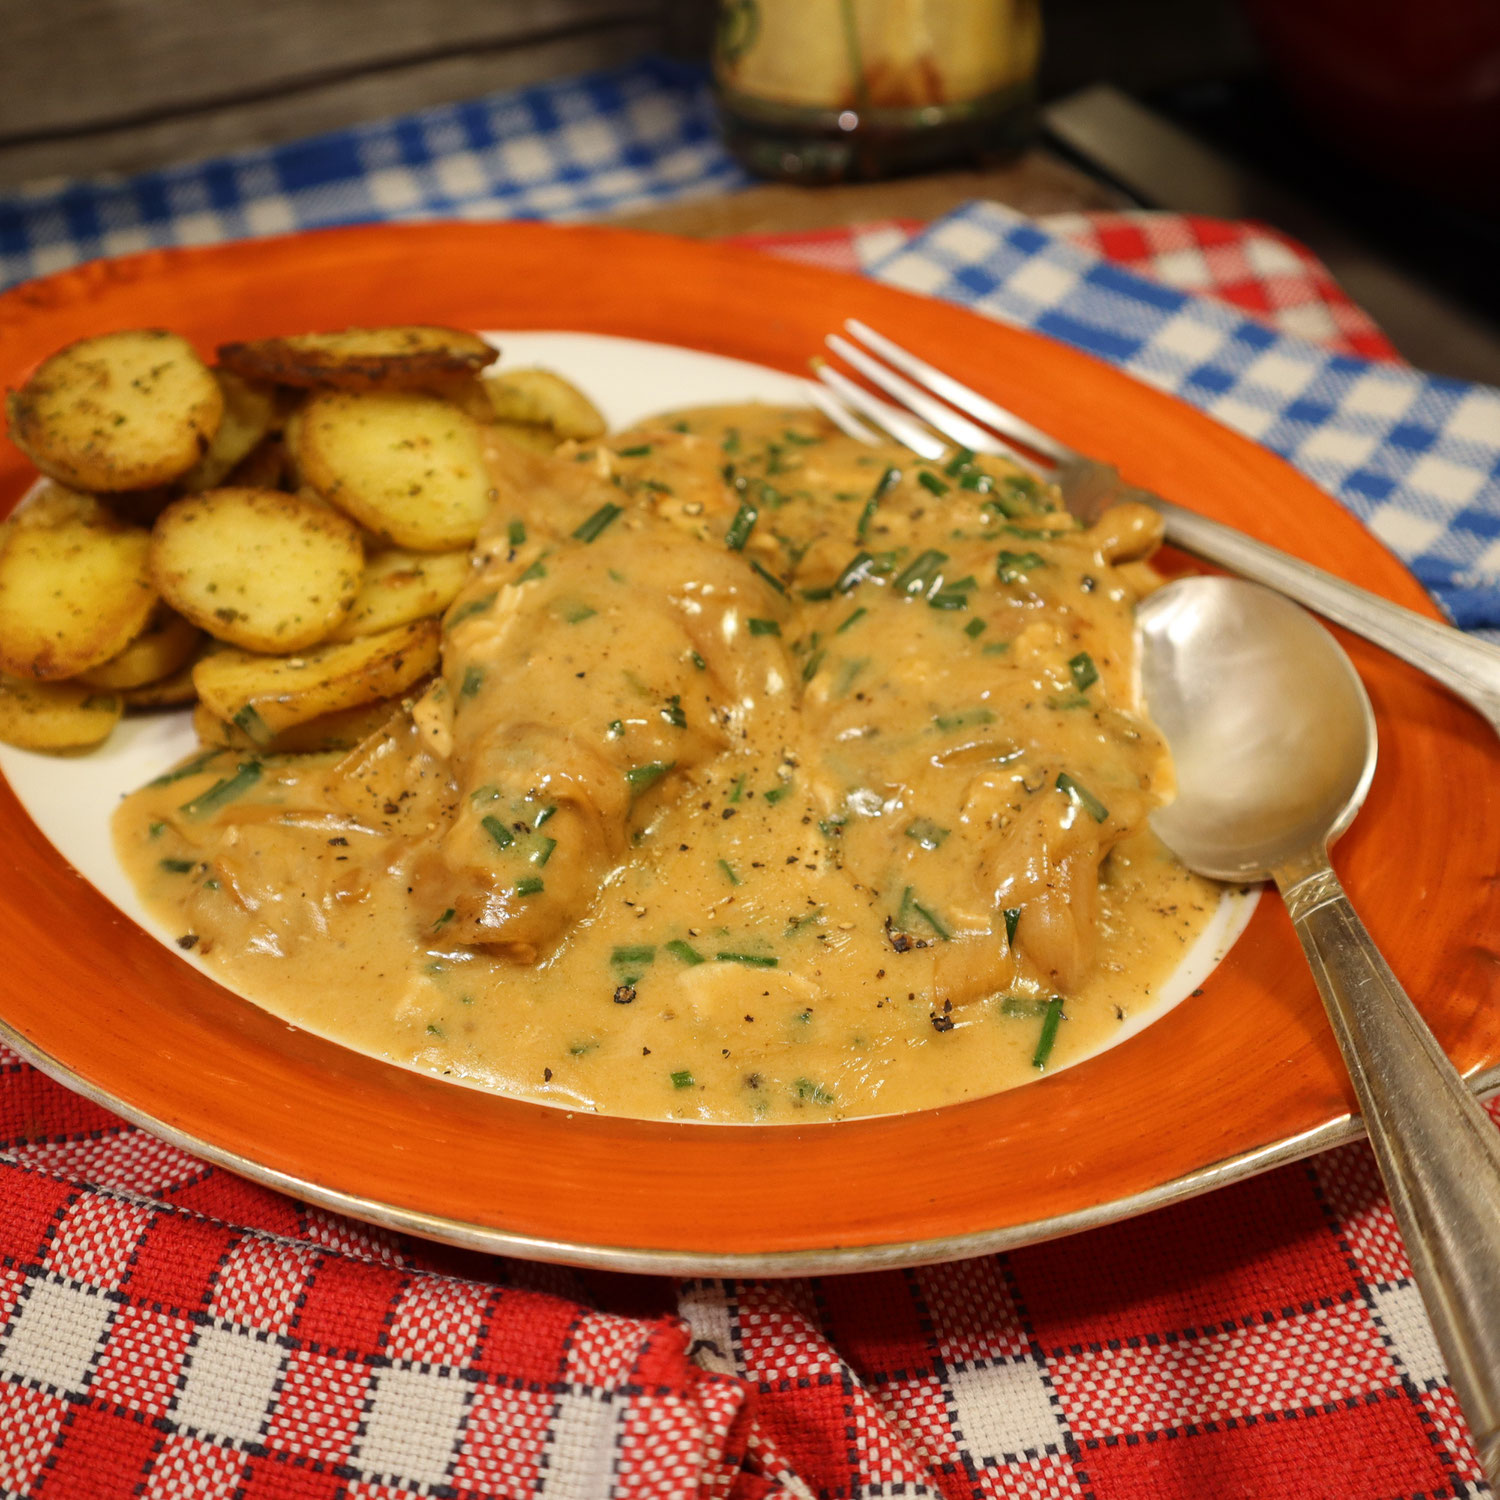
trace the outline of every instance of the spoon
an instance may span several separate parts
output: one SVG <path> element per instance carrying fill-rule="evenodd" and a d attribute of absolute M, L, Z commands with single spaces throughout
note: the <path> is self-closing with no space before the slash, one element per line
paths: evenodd
<path fill-rule="evenodd" d="M 1337 641 L 1301 608 L 1260 585 L 1218 576 L 1176 580 L 1143 600 L 1136 609 L 1144 701 L 1176 760 L 1177 800 L 1152 816 L 1152 828 L 1185 865 L 1203 875 L 1238 882 L 1272 878 L 1280 890 L 1332 1023 L 1418 1284 L 1490 1484 L 1500 1490 L 1500 1135 L 1429 1031 L 1355 913 L 1329 863 L 1328 846 L 1349 827 L 1369 787 L 1378 753 L 1374 717 L 1361 681 Z"/>

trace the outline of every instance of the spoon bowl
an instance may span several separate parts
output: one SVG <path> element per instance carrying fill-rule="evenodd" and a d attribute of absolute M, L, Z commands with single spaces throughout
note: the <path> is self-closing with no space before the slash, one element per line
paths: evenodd
<path fill-rule="evenodd" d="M 1327 1010 L 1437 1339 L 1491 1486 L 1500 1491 L 1500 1137 L 1427 1027 L 1352 908 L 1329 862 L 1328 846 L 1352 822 L 1370 784 L 1376 761 L 1376 724 L 1363 685 L 1337 642 L 1297 606 L 1258 585 L 1221 576 L 1174 581 L 1140 603 L 1137 613 L 1142 698 L 1173 753 L 1179 781 L 1176 800 L 1151 818 L 1157 834 L 1191 869 L 1230 880 L 1275 879 Z"/>
<path fill-rule="evenodd" d="M 1143 600 L 1137 610 L 1143 696 L 1173 752 L 1177 783 L 1176 799 L 1151 819 L 1158 836 L 1191 868 L 1215 878 L 1238 881 L 1267 878 L 1290 856 L 1320 840 L 1330 842 L 1347 829 L 1365 798 L 1377 761 L 1377 732 L 1369 699 L 1353 666 L 1332 636 L 1303 609 L 1268 589 L 1233 578 L 1182 578 Z"/>

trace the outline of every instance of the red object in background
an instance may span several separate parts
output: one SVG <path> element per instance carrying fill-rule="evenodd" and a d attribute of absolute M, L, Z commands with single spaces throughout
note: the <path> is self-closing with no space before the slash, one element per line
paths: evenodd
<path fill-rule="evenodd" d="M 1500 210 L 1500 4 L 1495 0 L 1241 0 L 1272 65 L 1300 107 L 1330 139 L 1378 171 L 1477 207 Z"/>

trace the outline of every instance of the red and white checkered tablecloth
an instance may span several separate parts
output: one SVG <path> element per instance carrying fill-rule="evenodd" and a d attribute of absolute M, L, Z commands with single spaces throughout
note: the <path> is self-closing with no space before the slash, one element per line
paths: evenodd
<path fill-rule="evenodd" d="M 66 1091 L 0 1048 L 0 1496 L 234 1500 L 474 1500 L 539 1494 L 577 1500 L 671 1497 L 972 1500 L 976 1497 L 1389 1500 L 1486 1494 L 1368 1150 L 1353 1145 L 1140 1219 L 1014 1253 L 911 1271 L 773 1282 L 687 1282 L 585 1273 L 451 1251 L 340 1219 L 205 1165 Z M 1257 226 L 1134 213 L 1077 219 L 1062 226 L 1104 254 L 1350 351 L 1392 358 L 1390 346 L 1302 249 Z M 899 243 L 908 226 L 889 224 L 837 235 L 797 236 L 766 248 L 856 268 Z"/>

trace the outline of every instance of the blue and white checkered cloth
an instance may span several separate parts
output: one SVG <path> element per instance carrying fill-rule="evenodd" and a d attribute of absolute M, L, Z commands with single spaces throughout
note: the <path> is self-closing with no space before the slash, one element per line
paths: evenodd
<path fill-rule="evenodd" d="M 995 204 L 968 204 L 871 268 L 881 278 L 1045 333 L 1111 361 L 1280 453 L 1347 505 L 1408 565 L 1461 626 L 1500 638 L 1500 391 L 1343 355 L 1271 330 L 1226 306 L 1143 279 L 1048 234 L 1035 223 Z M 0 278 L 9 283 L 102 255 L 361 221 L 447 217 L 577 219 L 742 186 L 746 180 L 718 139 L 708 84 L 701 70 L 656 61 L 436 109 L 282 146 L 110 181 L 41 186 L 0 197 Z"/>

